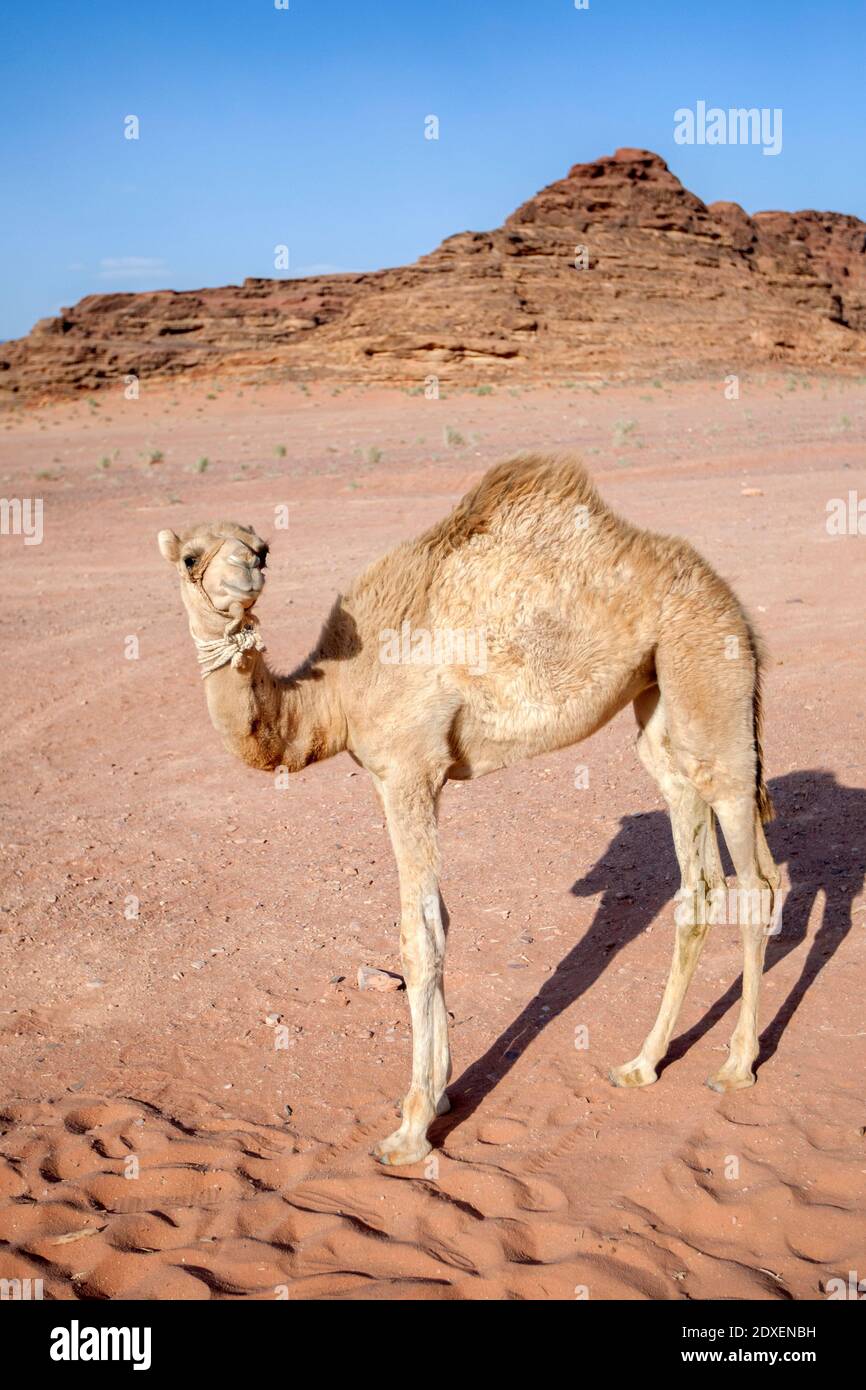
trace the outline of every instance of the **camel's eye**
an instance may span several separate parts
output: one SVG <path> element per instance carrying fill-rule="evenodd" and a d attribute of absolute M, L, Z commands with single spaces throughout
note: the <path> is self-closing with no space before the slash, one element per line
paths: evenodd
<path fill-rule="evenodd" d="M 195 554 L 188 554 L 183 557 L 183 562 L 188 571 L 194 567 L 197 558 Z"/>

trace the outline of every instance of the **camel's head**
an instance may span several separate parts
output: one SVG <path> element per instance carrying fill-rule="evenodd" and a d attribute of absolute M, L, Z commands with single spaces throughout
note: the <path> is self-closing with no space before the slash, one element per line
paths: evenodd
<path fill-rule="evenodd" d="M 228 617 L 237 616 L 253 607 L 263 588 L 268 546 L 252 528 L 229 522 L 208 522 L 194 527 L 179 536 L 168 529 L 158 532 L 158 543 L 161 554 L 176 567 L 181 577 L 182 598 L 191 616 L 207 617 L 215 611 Z"/>

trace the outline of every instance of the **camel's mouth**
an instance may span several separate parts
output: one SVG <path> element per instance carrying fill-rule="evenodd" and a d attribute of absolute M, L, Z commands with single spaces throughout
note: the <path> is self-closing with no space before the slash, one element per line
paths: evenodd
<path fill-rule="evenodd" d="M 264 581 L 262 576 L 256 575 L 257 582 L 250 587 L 242 587 L 224 580 L 221 584 L 221 590 L 228 594 L 233 601 L 239 601 L 246 607 L 251 607 L 255 603 L 262 591 Z"/>

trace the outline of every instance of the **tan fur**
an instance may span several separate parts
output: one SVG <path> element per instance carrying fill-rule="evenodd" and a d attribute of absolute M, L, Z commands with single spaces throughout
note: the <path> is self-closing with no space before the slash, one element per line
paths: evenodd
<path fill-rule="evenodd" d="M 370 772 L 383 803 L 400 873 L 402 954 L 413 1025 L 413 1070 L 400 1128 L 375 1149 L 383 1163 L 412 1163 L 428 1152 L 427 1126 L 446 1106 L 450 1063 L 443 987 L 444 927 L 438 888 L 437 802 L 446 780 L 480 776 L 524 758 L 579 742 L 633 701 L 639 726 L 638 752 L 668 801 L 688 912 L 677 911 L 677 946 L 659 1016 L 637 1059 L 611 1073 L 618 1085 L 641 1085 L 653 1081 L 706 933 L 702 904 L 724 882 L 714 828 L 719 819 L 743 888 L 776 891 L 780 882 L 760 825 L 770 811 L 761 758 L 760 657 L 756 635 L 732 591 L 688 543 L 636 529 L 609 510 L 575 459 L 523 456 L 497 465 L 441 522 L 371 565 L 335 604 L 310 657 L 289 677 L 274 676 L 256 650 L 206 677 L 209 712 L 227 747 L 254 767 L 296 769 L 344 750 Z M 180 570 L 193 635 L 212 639 L 244 622 L 260 590 L 264 545 L 250 528 L 212 522 L 178 537 L 160 532 L 160 549 Z M 757 994 L 767 924 L 743 924 L 745 955 L 743 1003 L 728 1062 L 710 1084 L 728 1090 L 755 1081 Z M 439 660 L 402 660 L 436 651 Z"/>

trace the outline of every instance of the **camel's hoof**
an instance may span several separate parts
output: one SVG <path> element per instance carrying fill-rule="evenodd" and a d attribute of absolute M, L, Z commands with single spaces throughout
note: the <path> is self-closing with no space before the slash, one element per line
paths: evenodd
<path fill-rule="evenodd" d="M 640 1087 L 652 1084 L 658 1079 L 655 1069 L 646 1064 L 639 1061 L 632 1061 L 620 1067 L 612 1068 L 609 1072 L 609 1080 L 618 1087 Z"/>
<path fill-rule="evenodd" d="M 396 1166 L 413 1164 L 422 1161 L 432 1150 L 432 1146 L 426 1137 L 420 1140 L 410 1140 L 398 1131 L 376 1144 L 370 1154 L 385 1166 Z"/>
<path fill-rule="evenodd" d="M 719 1093 L 725 1093 L 736 1090 L 749 1088 L 757 1083 L 755 1075 L 751 1072 L 744 1075 L 735 1073 L 727 1074 L 722 1070 L 717 1074 L 707 1079 L 707 1087 Z"/>

